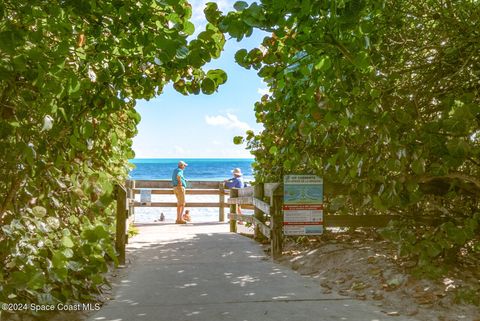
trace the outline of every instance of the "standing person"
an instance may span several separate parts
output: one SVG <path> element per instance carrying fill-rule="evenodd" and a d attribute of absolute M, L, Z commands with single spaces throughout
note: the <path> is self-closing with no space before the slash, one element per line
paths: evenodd
<path fill-rule="evenodd" d="M 176 224 L 186 224 L 186 222 L 183 218 L 183 213 L 185 206 L 185 196 L 186 192 L 187 182 L 184 176 L 184 169 L 188 164 L 183 161 L 178 161 L 178 167 L 173 171 L 172 178 L 172 184 L 174 193 L 177 199 L 177 215 Z"/>
<path fill-rule="evenodd" d="M 224 181 L 227 188 L 244 188 L 245 184 L 243 180 L 242 173 L 240 168 L 236 168 L 232 170 L 234 177 Z M 240 205 L 238 205 L 237 208 L 237 214 L 242 214 Z M 243 224 L 243 222 L 239 221 L 238 224 Z"/>

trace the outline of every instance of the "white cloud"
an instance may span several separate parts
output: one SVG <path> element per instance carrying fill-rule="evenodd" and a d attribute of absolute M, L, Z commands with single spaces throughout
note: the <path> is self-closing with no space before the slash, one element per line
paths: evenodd
<path fill-rule="evenodd" d="M 257 91 L 261 96 L 262 94 L 262 96 L 266 94 L 271 95 L 271 93 L 269 89 L 267 88 L 258 88 Z"/>
<path fill-rule="evenodd" d="M 222 115 L 212 116 L 205 116 L 205 120 L 208 125 L 215 126 L 221 126 L 225 128 L 232 129 L 240 129 L 245 131 L 251 129 L 249 125 L 246 123 L 239 120 L 237 116 L 231 113 L 227 113 L 226 117 Z"/>

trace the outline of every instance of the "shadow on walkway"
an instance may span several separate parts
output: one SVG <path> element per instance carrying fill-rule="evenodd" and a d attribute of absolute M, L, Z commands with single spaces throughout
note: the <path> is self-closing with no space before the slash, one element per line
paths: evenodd
<path fill-rule="evenodd" d="M 371 321 L 392 319 L 365 302 L 351 300 L 337 295 L 323 295 L 320 286 L 313 280 L 274 263 L 263 253 L 260 246 L 248 238 L 227 232 L 228 224 L 156 225 L 140 226 L 140 234 L 130 241 L 127 257 L 133 260 L 123 271 L 121 277 L 114 283 L 114 299 L 106 304 L 101 310 L 91 315 L 89 321 L 132 321 L 137 320 L 154 321 L 179 321 L 196 320 L 200 321 L 231 320 L 247 321 L 268 320 L 283 321 L 334 320 Z M 394 316 L 394 320 L 412 320 Z"/>

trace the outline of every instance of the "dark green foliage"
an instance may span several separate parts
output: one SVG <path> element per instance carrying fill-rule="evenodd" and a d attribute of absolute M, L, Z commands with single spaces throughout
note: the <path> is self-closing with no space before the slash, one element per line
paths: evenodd
<path fill-rule="evenodd" d="M 238 51 L 234 59 L 242 66 L 256 69 L 272 91 L 255 104 L 256 118 L 266 127 L 263 132 L 247 138 L 249 148 L 255 157 L 256 181 L 278 181 L 287 173 L 313 173 L 324 177 L 328 212 L 351 213 L 394 213 L 414 222 L 420 216 L 439 217 L 445 223 L 439 228 L 411 230 L 411 225 L 401 223 L 395 227 L 402 255 L 415 257 L 425 270 L 466 253 L 478 257 L 478 213 L 480 209 L 480 58 L 479 26 L 480 7 L 476 1 L 466 0 L 452 2 L 396 0 L 365 1 L 277 1 L 265 0 L 238 11 L 229 13 L 219 21 L 219 27 L 240 40 L 251 26 L 271 32 L 259 49 Z M 252 25 L 252 16 L 257 18 Z M 235 137 L 237 143 L 243 139 Z"/>
<path fill-rule="evenodd" d="M 165 1 L 148 0 L 140 1 L 49 1 L 37 0 L 27 1 L 7 0 L 0 3 L 0 186 L 0 302 L 87 302 L 105 281 L 102 273 L 107 271 L 107 261 L 116 260 L 112 237 L 115 224 L 114 184 L 124 182 L 130 166 L 127 159 L 135 157 L 130 145 L 141 117 L 134 109 L 136 99 L 150 99 L 162 92 L 165 85 L 170 82 L 183 94 L 204 92 L 210 94 L 226 81 L 226 74 L 220 70 L 205 71 L 200 68 L 213 58 L 218 57 L 225 42 L 223 34 L 211 24 L 192 41 L 186 39 L 195 31 L 191 21 L 191 7 L 185 0 Z M 219 18 L 219 12 L 209 12 L 209 19 Z"/>

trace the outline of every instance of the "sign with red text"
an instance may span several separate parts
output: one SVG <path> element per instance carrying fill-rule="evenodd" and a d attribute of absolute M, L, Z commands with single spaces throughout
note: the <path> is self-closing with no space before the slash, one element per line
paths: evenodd
<path fill-rule="evenodd" d="M 323 178 L 313 175 L 286 175 L 284 178 L 284 198 L 283 213 L 284 217 L 283 230 L 285 235 L 318 235 L 323 233 Z"/>

